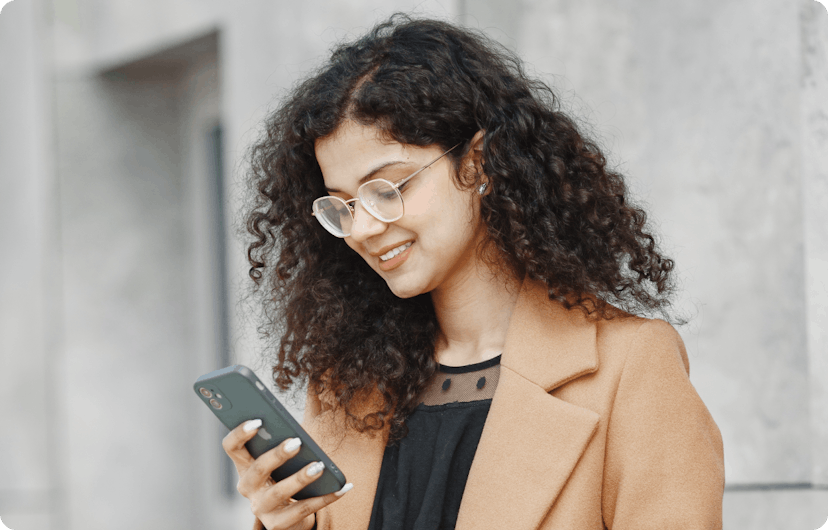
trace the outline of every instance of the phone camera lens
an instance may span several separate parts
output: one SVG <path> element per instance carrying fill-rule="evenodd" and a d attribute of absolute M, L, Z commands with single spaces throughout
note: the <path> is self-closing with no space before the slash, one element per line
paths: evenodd
<path fill-rule="evenodd" d="M 210 399 L 210 404 L 216 409 L 222 409 L 222 405 L 218 400 L 214 399 Z"/>
<path fill-rule="evenodd" d="M 212 393 L 211 391 L 203 387 L 200 387 L 199 390 L 200 394 L 206 398 L 211 398 L 213 394 Z"/>

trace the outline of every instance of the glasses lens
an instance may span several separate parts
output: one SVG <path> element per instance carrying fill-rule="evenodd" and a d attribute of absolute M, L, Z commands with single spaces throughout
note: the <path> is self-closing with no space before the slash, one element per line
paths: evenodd
<path fill-rule="evenodd" d="M 351 214 L 350 209 L 344 201 L 335 197 L 322 197 L 313 202 L 313 209 L 316 217 L 325 229 L 337 237 L 344 237 L 350 234 L 353 218 Z"/>
<path fill-rule="evenodd" d="M 402 198 L 398 191 L 389 182 L 382 180 L 373 180 L 363 185 L 359 190 L 359 194 L 362 205 L 373 215 L 380 220 L 384 222 L 392 222 L 403 216 L 403 203 Z"/>

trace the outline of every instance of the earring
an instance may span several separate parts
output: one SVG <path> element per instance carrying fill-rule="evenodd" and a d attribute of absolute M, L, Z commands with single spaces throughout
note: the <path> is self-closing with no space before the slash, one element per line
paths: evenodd
<path fill-rule="evenodd" d="M 487 188 L 487 183 L 485 182 L 481 184 L 478 189 L 478 193 L 482 195 L 485 191 Z"/>

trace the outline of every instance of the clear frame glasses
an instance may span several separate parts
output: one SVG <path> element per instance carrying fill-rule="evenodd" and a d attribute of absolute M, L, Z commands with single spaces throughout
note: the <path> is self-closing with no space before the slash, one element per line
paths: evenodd
<path fill-rule="evenodd" d="M 362 184 L 358 189 L 358 196 L 348 200 L 333 196 L 325 196 L 317 198 L 313 203 L 313 211 L 311 215 L 315 216 L 322 226 L 333 235 L 340 238 L 349 237 L 353 225 L 355 204 L 357 200 L 369 214 L 382 222 L 389 223 L 400 219 L 404 214 L 404 202 L 399 188 L 460 145 L 458 143 L 418 170 L 395 184 L 381 178 L 368 181 Z"/>

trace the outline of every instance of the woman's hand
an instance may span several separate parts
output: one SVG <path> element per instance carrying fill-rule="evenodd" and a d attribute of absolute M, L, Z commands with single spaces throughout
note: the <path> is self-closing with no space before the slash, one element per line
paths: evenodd
<path fill-rule="evenodd" d="M 315 512 L 338 499 L 353 486 L 349 483 L 338 492 L 297 501 L 291 498 L 306 486 L 320 477 L 324 468 L 321 462 L 310 464 L 292 475 L 278 482 L 274 482 L 270 475 L 272 471 L 280 466 L 299 452 L 301 441 L 297 438 L 288 439 L 254 460 L 243 444 L 255 436 L 261 424 L 261 420 L 251 420 L 231 430 L 223 440 L 222 446 L 234 463 L 240 478 L 237 487 L 238 491 L 250 501 L 252 511 L 268 530 L 310 530 L 315 522 Z"/>

